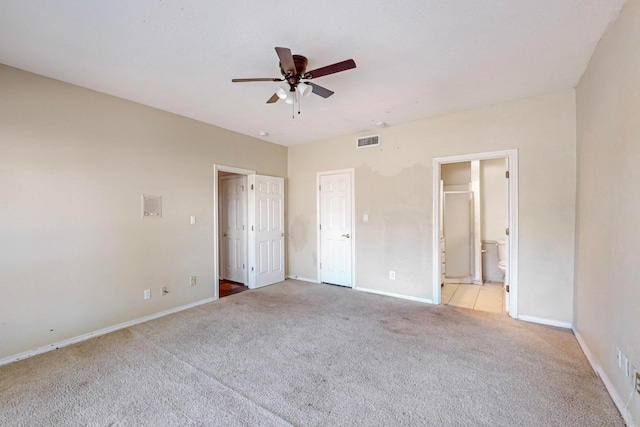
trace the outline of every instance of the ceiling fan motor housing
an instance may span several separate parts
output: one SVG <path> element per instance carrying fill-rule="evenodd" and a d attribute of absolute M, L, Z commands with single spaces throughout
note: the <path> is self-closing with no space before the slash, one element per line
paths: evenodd
<path fill-rule="evenodd" d="M 300 80 L 306 71 L 306 67 L 308 62 L 307 58 L 301 55 L 292 55 L 294 62 L 296 68 L 295 73 L 287 73 L 287 71 L 283 69 L 281 62 L 280 67 L 281 73 L 285 78 L 289 84 L 291 89 L 289 90 L 294 91 L 298 84 L 299 84 Z"/>

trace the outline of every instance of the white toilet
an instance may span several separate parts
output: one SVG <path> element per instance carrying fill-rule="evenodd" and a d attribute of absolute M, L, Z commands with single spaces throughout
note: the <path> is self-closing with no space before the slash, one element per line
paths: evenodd
<path fill-rule="evenodd" d="M 506 242 L 503 240 L 501 240 L 497 242 L 498 252 L 498 260 L 499 258 L 498 267 L 499 269 L 503 275 L 504 277 L 506 270 Z"/>

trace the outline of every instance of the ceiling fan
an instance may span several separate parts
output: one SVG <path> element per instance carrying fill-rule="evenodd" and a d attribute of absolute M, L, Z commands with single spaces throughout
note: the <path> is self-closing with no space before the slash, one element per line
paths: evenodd
<path fill-rule="evenodd" d="M 286 81 L 287 85 L 279 86 L 274 94 L 267 101 L 267 103 L 274 103 L 281 99 L 290 104 L 298 103 L 298 114 L 300 114 L 299 108 L 300 98 L 309 96 L 312 92 L 324 98 L 331 96 L 334 92 L 321 86 L 307 81 L 313 79 L 351 69 L 356 67 L 354 60 L 350 59 L 310 71 L 306 71 L 307 61 L 306 57 L 299 55 L 292 55 L 290 48 L 280 47 L 275 47 L 275 49 L 280 61 L 280 71 L 284 78 L 240 78 L 232 79 L 232 82 L 253 82 L 266 81 L 281 82 Z"/>

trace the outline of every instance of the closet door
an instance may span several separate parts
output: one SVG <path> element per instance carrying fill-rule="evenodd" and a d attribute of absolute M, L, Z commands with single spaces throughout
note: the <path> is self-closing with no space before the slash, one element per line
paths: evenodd
<path fill-rule="evenodd" d="M 320 205 L 320 251 L 321 255 L 320 276 L 320 282 L 350 287 L 352 286 L 352 209 L 351 202 L 352 198 L 351 187 L 352 176 L 350 172 L 320 175 L 319 199 Z"/>

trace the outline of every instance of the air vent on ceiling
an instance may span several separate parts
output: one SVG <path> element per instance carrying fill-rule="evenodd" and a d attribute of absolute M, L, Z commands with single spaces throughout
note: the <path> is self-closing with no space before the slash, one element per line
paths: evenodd
<path fill-rule="evenodd" d="M 380 136 L 378 135 L 369 135 L 371 136 L 366 136 L 357 138 L 357 148 L 362 148 L 381 145 L 380 144 Z"/>

